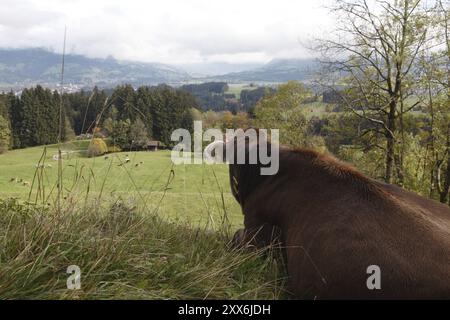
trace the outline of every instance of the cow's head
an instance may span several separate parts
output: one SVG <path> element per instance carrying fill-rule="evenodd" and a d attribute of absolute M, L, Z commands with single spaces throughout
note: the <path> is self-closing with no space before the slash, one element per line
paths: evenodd
<path fill-rule="evenodd" d="M 229 163 L 230 186 L 233 195 L 242 207 L 246 198 L 260 181 L 264 179 L 264 170 L 274 163 L 270 156 L 274 153 L 274 149 L 268 139 L 265 131 L 252 128 L 244 130 L 240 129 L 235 131 L 233 135 L 229 134 L 221 141 L 214 141 L 205 148 L 204 153 L 207 162 L 225 163 Z M 275 150 L 278 154 L 278 146 Z M 278 163 L 276 169 L 278 172 Z"/>

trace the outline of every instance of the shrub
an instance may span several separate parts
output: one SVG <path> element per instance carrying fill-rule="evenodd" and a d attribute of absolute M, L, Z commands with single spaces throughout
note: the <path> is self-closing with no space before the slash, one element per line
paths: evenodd
<path fill-rule="evenodd" d="M 117 145 L 123 150 L 142 150 L 146 148 L 149 141 L 150 140 L 147 133 L 147 129 L 144 123 L 139 119 L 132 123 L 129 119 L 123 120 L 115 121 L 108 119 L 109 124 L 106 125 L 108 133 L 110 134 L 109 138 Z"/>
<path fill-rule="evenodd" d="M 111 145 L 113 146 L 108 146 L 108 153 L 114 153 L 121 152 L 122 150 L 121 148 L 115 145 Z"/>
<path fill-rule="evenodd" d="M 94 138 L 90 143 L 88 149 L 87 148 L 87 153 L 88 157 L 93 157 L 102 155 L 108 152 L 108 148 L 105 142 L 100 138 Z"/>

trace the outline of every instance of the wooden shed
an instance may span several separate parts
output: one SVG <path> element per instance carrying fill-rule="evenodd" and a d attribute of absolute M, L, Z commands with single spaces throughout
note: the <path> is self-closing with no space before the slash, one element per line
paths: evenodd
<path fill-rule="evenodd" d="M 157 140 L 153 141 L 149 141 L 147 145 L 147 149 L 150 151 L 156 151 L 162 147 L 162 143 L 160 141 L 156 141 Z"/>

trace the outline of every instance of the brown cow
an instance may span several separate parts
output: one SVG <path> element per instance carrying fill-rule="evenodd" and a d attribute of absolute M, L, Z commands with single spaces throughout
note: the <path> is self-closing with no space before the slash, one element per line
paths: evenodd
<path fill-rule="evenodd" d="M 352 167 L 339 161 L 330 155 L 318 153 L 310 150 L 295 150 L 281 147 L 279 156 L 279 170 L 276 175 L 260 176 L 260 164 L 230 164 L 229 169 L 233 195 L 243 209 L 245 230 L 239 230 L 235 236 L 235 242 L 252 242 L 264 246 L 280 233 L 286 256 L 290 290 L 296 298 L 313 299 L 404 299 L 429 298 L 450 299 L 450 208 L 438 202 L 424 198 L 394 185 L 390 185 L 370 179 Z M 367 269 L 373 265 L 379 266 L 381 289 L 369 289 L 367 284 L 372 274 Z"/>

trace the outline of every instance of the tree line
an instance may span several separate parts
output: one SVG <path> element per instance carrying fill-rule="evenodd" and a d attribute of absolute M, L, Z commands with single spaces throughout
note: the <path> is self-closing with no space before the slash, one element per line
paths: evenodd
<path fill-rule="evenodd" d="M 170 134 L 174 129 L 182 127 L 188 129 L 192 128 L 192 109 L 199 108 L 195 99 L 190 93 L 164 85 L 152 87 L 144 86 L 140 87 L 136 90 L 130 85 L 122 85 L 115 88 L 110 94 L 96 87 L 91 91 L 83 91 L 72 93 L 64 93 L 61 97 L 59 92 L 44 88 L 39 85 L 33 88 L 24 89 L 20 95 L 16 95 L 12 92 L 0 94 L 0 152 L 12 148 L 23 148 L 40 145 L 51 144 L 71 139 L 75 136 L 94 133 L 100 135 L 109 135 L 120 148 L 141 148 L 149 139 L 158 140 L 170 145 Z M 62 122 L 60 125 L 60 105 Z"/>

